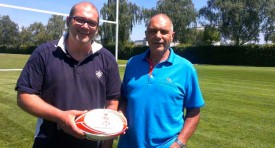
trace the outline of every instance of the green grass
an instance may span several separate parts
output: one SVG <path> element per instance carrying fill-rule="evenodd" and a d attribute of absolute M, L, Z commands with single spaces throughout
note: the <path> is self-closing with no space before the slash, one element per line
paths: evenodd
<path fill-rule="evenodd" d="M 198 129 L 188 144 L 192 147 L 244 147 L 242 148 L 251 147 L 257 147 L 261 148 L 266 147 L 275 147 L 275 129 L 274 125 L 275 121 L 275 67 L 252 67 L 230 66 L 212 66 L 200 65 L 196 67 L 198 72 L 201 88 L 207 105 L 202 110 L 201 121 Z"/>
<path fill-rule="evenodd" d="M 24 64 L 25 65 L 27 58 L 28 60 L 29 55 L 25 55 L 11 54 L 6 54 L 0 53 L 0 70 L 1 68 L 4 69 L 2 68 L 9 69 L 16 69 L 23 68 Z"/>
<path fill-rule="evenodd" d="M 250 147 L 255 148 L 268 148 L 275 147 L 275 71 L 275 67 L 253 67 L 231 66 L 223 66 L 195 65 L 197 70 L 201 87 L 206 104 L 201 110 L 201 120 L 198 128 L 196 132 L 188 142 L 188 147 L 195 148 L 207 148 L 211 147 L 222 148 L 229 148 L 233 147 L 244 148 Z M 21 71 L 6 72 L 0 71 L 0 115 L 1 125 L 0 134 L 0 147 L 16 147 L 20 148 L 31 147 L 33 140 L 36 118 L 26 113 L 16 106 L 16 93 L 13 88 Z M 0 68 L 22 68 L 27 60 L 28 55 L 20 55 L 0 54 Z M 120 73 L 122 78 L 124 71 L 124 67 L 120 67 Z M 127 61 L 119 61 L 119 64 L 125 64 Z"/>
<path fill-rule="evenodd" d="M 16 92 L 14 89 L 16 81 L 20 73 L 21 72 L 1 72 L 0 70 L 0 121 L 1 119 L 0 126 L 0 147 L 3 148 L 8 148 L 12 147 L 14 148 L 31 147 L 31 143 L 35 127 L 35 118 L 24 112 L 16 105 Z M 2 63 L 2 59 L 1 61 L 0 63 Z"/>

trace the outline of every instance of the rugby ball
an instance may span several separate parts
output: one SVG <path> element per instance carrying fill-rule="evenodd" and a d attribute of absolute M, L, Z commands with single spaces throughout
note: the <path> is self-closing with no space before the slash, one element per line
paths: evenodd
<path fill-rule="evenodd" d="M 94 109 L 90 111 L 89 111 L 84 114 L 83 114 L 75 119 L 76 126 L 83 131 L 87 139 L 92 140 L 105 140 L 114 138 L 124 133 L 127 128 L 127 121 L 121 114 L 116 111 L 108 109 Z"/>

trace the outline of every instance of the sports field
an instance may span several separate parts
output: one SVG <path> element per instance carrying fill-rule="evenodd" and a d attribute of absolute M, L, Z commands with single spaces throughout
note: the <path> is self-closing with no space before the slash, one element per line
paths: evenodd
<path fill-rule="evenodd" d="M 271 148 L 275 147 L 275 67 L 254 67 L 230 66 L 195 65 L 197 70 L 200 84 L 206 104 L 201 111 L 201 120 L 198 129 L 188 143 L 188 147 L 193 148 L 229 148 L 233 147 L 242 148 Z M 36 118 L 26 113 L 16 106 L 16 93 L 13 88 L 21 71 L 1 71 L 1 69 L 21 69 L 24 65 L 29 55 L 0 54 L 0 131 L 0 148 L 24 148 L 31 147 L 33 140 Z M 120 67 L 120 73 L 122 77 L 124 72 L 124 67 Z M 119 64 L 125 64 L 126 61 L 119 61 Z"/>

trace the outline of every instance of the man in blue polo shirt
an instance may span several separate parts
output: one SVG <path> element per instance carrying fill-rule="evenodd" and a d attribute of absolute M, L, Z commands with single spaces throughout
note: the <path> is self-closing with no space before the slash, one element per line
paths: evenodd
<path fill-rule="evenodd" d="M 39 118 L 37 123 L 34 143 L 33 147 L 41 148 L 45 147 L 50 148 L 58 147 L 95 148 L 102 144 L 101 142 L 87 140 L 81 130 L 77 128 L 74 121 L 75 117 L 84 113 L 88 110 L 100 108 L 105 108 L 117 110 L 119 96 L 121 83 L 117 63 L 113 55 L 99 44 L 93 41 L 93 39 L 98 29 L 99 15 L 97 8 L 92 3 L 86 2 L 82 2 L 73 6 L 66 20 L 66 24 L 68 28 L 68 32 L 58 41 L 53 41 L 40 45 L 33 53 L 26 64 L 19 78 L 15 89 L 18 91 L 18 104 L 22 109 Z M 103 142 L 104 147 L 111 147 L 113 140 Z"/>
<path fill-rule="evenodd" d="M 128 62 L 126 68 L 122 86 L 122 100 L 119 109 L 125 114 L 128 121 L 128 129 L 125 135 L 120 136 L 119 148 L 172 148 L 185 147 L 188 140 L 194 132 L 198 124 L 200 116 L 200 108 L 205 104 L 199 87 L 196 71 L 190 62 L 174 53 L 173 49 L 169 48 L 174 36 L 172 20 L 166 14 L 157 14 L 151 18 L 147 27 L 146 36 L 149 45 L 149 49 L 145 53 L 132 57 Z M 186 115 L 184 115 L 184 109 L 186 109 Z"/>

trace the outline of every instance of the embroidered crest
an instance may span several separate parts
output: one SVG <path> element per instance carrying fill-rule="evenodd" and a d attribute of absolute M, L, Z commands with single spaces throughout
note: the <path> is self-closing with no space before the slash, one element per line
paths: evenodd
<path fill-rule="evenodd" d="M 101 78 L 103 74 L 102 71 L 98 70 L 97 72 L 96 70 L 96 76 L 100 79 Z"/>
<path fill-rule="evenodd" d="M 170 78 L 166 78 L 167 83 L 172 83 L 172 79 Z"/>

